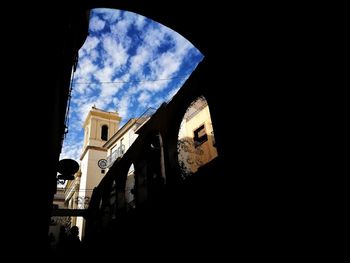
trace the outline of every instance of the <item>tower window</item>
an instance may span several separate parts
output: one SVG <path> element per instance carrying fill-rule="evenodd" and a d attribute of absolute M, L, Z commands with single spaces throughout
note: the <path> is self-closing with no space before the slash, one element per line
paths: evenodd
<path fill-rule="evenodd" d="M 196 147 L 202 144 L 209 139 L 206 133 L 204 124 L 202 125 L 194 131 L 194 143 L 195 147 Z"/>
<path fill-rule="evenodd" d="M 101 129 L 101 139 L 105 141 L 107 141 L 108 137 L 108 127 L 107 125 L 103 125 Z"/>

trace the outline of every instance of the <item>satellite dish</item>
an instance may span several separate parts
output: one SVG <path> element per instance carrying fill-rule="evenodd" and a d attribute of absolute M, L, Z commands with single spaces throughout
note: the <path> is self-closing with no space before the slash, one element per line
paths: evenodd
<path fill-rule="evenodd" d="M 71 159 L 63 159 L 59 161 L 59 162 L 57 170 L 60 174 L 57 178 L 63 180 L 72 180 L 74 179 L 74 175 L 79 169 L 79 164 L 75 161 Z"/>

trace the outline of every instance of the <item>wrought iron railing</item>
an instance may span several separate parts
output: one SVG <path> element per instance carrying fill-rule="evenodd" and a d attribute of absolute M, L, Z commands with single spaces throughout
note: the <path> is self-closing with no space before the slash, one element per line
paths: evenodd
<path fill-rule="evenodd" d="M 155 109 L 151 107 L 150 107 L 137 119 L 135 125 L 137 130 L 143 123 L 144 123 L 149 120 L 151 116 L 155 113 L 156 109 Z"/>
<path fill-rule="evenodd" d="M 76 197 L 74 201 L 76 203 L 77 207 L 77 209 L 87 209 L 90 201 L 90 197 L 86 196 L 78 196 L 80 197 Z"/>
<path fill-rule="evenodd" d="M 201 97 L 198 99 L 190 106 L 185 114 L 185 118 L 187 122 L 188 121 L 198 114 L 198 113 L 208 105 L 206 100 Z"/>
<path fill-rule="evenodd" d="M 125 145 L 123 144 L 120 146 L 107 157 L 107 168 L 111 167 L 114 162 L 118 157 L 122 157 L 122 156 L 125 152 Z"/>

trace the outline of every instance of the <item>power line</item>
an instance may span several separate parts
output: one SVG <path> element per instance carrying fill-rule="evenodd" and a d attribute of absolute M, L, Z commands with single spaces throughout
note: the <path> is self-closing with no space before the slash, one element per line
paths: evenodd
<path fill-rule="evenodd" d="M 160 79 L 150 80 L 141 80 L 127 81 L 123 81 L 105 82 L 73 82 L 73 84 L 85 85 L 96 84 L 108 84 L 125 83 L 131 83 L 135 82 L 139 83 L 146 82 L 150 82 L 163 81 L 175 79 L 184 78 L 190 75 L 191 74 L 186 74 L 184 75 L 176 76 L 176 77 Z"/>

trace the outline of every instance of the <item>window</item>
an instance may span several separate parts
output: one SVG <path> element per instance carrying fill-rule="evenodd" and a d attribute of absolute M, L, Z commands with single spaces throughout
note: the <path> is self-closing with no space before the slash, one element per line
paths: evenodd
<path fill-rule="evenodd" d="M 202 144 L 209 139 L 206 133 L 204 124 L 202 125 L 194 131 L 194 143 L 195 147 L 196 147 Z"/>
<path fill-rule="evenodd" d="M 124 138 L 123 137 L 120 141 L 120 153 L 121 155 L 124 154 L 125 146 L 124 147 L 123 142 Z"/>
<path fill-rule="evenodd" d="M 101 139 L 105 141 L 107 141 L 108 137 L 108 127 L 107 125 L 103 125 L 101 129 Z"/>

